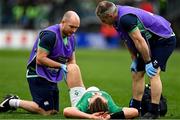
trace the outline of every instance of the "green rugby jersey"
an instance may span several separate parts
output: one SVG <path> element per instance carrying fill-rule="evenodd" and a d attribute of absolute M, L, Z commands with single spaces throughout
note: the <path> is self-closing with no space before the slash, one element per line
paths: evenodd
<path fill-rule="evenodd" d="M 104 91 L 89 91 L 85 93 L 77 104 L 76 106 L 77 108 L 78 109 L 83 112 L 88 113 L 90 113 L 88 106 L 89 108 L 89 100 L 94 94 L 98 92 L 98 93 L 108 101 L 108 107 L 109 113 L 113 113 L 117 112 L 122 111 L 122 107 L 117 106 L 114 102 L 110 95 Z"/>

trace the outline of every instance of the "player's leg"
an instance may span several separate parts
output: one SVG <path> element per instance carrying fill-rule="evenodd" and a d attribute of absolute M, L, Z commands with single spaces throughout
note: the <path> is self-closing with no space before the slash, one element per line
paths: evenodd
<path fill-rule="evenodd" d="M 159 117 L 159 104 L 162 91 L 162 83 L 160 79 L 160 68 L 158 68 L 158 72 L 157 73 L 155 77 L 154 75 L 151 79 L 150 77 L 151 91 L 151 102 L 149 106 L 148 111 L 142 118 L 145 119 L 155 119 Z"/>
<path fill-rule="evenodd" d="M 151 103 L 149 107 L 149 112 L 146 114 L 145 114 L 143 118 L 147 119 L 150 118 L 158 118 L 159 116 L 159 106 L 160 98 L 162 90 L 162 85 L 160 77 L 160 73 L 161 71 L 165 71 L 167 61 L 170 56 L 175 48 L 176 44 L 176 40 L 175 36 L 171 36 L 173 37 L 167 38 L 169 39 L 163 38 L 160 40 L 158 40 L 150 41 L 151 51 L 152 56 L 152 60 L 157 62 L 158 66 L 159 66 L 157 74 L 154 77 L 150 78 L 151 88 Z"/>
<path fill-rule="evenodd" d="M 132 73 L 132 81 L 133 79 L 132 84 L 132 88 L 133 98 L 139 101 L 141 101 L 144 91 L 145 80 L 144 77 L 144 72 L 135 72 L 137 73 Z"/>
<path fill-rule="evenodd" d="M 37 113 L 43 115 L 50 115 L 58 113 L 57 112 L 56 110 L 48 110 L 46 111 L 40 107 L 39 106 L 39 105 L 32 101 L 22 100 L 21 99 L 19 106 L 21 108 L 28 111 L 33 113 Z"/>
<path fill-rule="evenodd" d="M 174 35 L 173 37 L 171 37 L 167 39 L 164 38 L 160 40 L 155 40 L 151 42 L 153 43 L 150 43 L 151 47 L 152 60 L 155 61 L 156 61 L 157 65 L 159 66 L 157 74 L 154 77 L 150 78 L 151 88 L 151 102 L 157 104 L 159 104 L 161 94 L 162 90 L 162 85 L 160 77 L 160 73 L 161 71 L 165 71 L 166 67 L 166 62 L 167 64 L 168 59 L 172 53 L 175 48 L 176 43 L 176 39 Z"/>
<path fill-rule="evenodd" d="M 130 102 L 130 107 L 132 107 L 138 109 L 139 113 L 139 116 L 141 116 L 141 102 L 144 91 L 144 86 L 145 82 L 144 77 L 144 72 L 135 72 L 137 73 L 132 73 L 132 91 L 133 97 Z"/>
<path fill-rule="evenodd" d="M 138 109 L 138 110 L 140 114 L 141 117 L 141 102 L 144 91 L 145 84 L 144 73 L 145 75 L 144 68 L 144 63 L 142 58 L 140 57 L 138 58 L 137 59 L 137 72 L 133 72 L 132 70 L 132 90 L 133 98 L 130 102 L 130 107 L 134 107 L 134 108 Z"/>
<path fill-rule="evenodd" d="M 34 113 L 38 113 L 44 115 L 48 115 L 52 113 L 53 112 L 47 111 L 45 111 L 41 108 L 36 103 L 32 101 L 21 100 L 17 95 L 15 95 L 9 94 L 11 95 L 7 95 L 3 101 L 1 102 L 0 109 L 1 112 L 6 112 L 10 110 L 16 110 L 17 108 L 21 108 L 30 112 Z"/>
<path fill-rule="evenodd" d="M 156 76 L 155 76 L 151 78 L 150 77 L 151 91 L 151 102 L 155 104 L 159 104 L 160 98 L 162 91 L 162 83 L 160 77 L 160 68 L 159 68 L 157 73 Z"/>
<path fill-rule="evenodd" d="M 10 106 L 21 108 L 25 110 L 33 113 L 37 113 L 43 115 L 50 115 L 56 113 L 56 111 L 52 110 L 46 111 L 40 107 L 39 106 L 38 104 L 32 101 L 22 100 L 12 99 L 12 101 L 11 99 L 9 103 L 10 105 Z M 19 105 L 18 103 L 19 101 Z"/>
<path fill-rule="evenodd" d="M 76 64 L 68 64 L 67 69 L 68 69 L 67 80 L 66 81 L 69 88 L 76 87 L 84 87 L 84 85 L 82 79 L 81 72 L 79 66 Z"/>
<path fill-rule="evenodd" d="M 45 115 L 53 114 L 58 112 L 59 110 L 59 92 L 57 84 L 55 83 L 50 82 L 43 78 L 37 77 L 35 78 L 28 78 L 28 81 L 31 93 L 33 100 L 34 101 L 26 101 L 24 100 L 20 102 L 20 107 L 28 111 L 37 113 Z"/>
<path fill-rule="evenodd" d="M 82 80 L 81 72 L 79 66 L 76 64 L 69 64 L 68 66 L 68 70 L 67 79 L 66 81 L 68 86 L 70 90 L 69 92 L 70 96 L 71 106 L 75 106 L 85 92 L 86 90 L 84 86 L 84 84 Z"/>

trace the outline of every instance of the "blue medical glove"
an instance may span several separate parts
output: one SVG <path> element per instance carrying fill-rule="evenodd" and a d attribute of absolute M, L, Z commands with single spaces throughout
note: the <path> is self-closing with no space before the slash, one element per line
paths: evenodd
<path fill-rule="evenodd" d="M 137 59 L 134 59 L 132 62 L 130 68 L 132 73 L 133 72 L 137 72 Z"/>
<path fill-rule="evenodd" d="M 146 72 L 149 77 L 152 77 L 156 75 L 157 71 L 157 67 L 154 66 L 152 62 L 148 62 L 147 64 L 146 62 L 145 68 Z"/>
<path fill-rule="evenodd" d="M 61 69 L 63 70 L 63 74 L 66 80 L 67 76 L 67 71 L 68 73 L 67 69 L 67 65 L 65 64 L 61 64 Z"/>

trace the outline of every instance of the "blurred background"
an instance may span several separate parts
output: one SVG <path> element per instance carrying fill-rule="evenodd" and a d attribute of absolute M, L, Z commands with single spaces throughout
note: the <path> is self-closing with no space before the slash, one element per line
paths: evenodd
<path fill-rule="evenodd" d="M 65 11 L 69 10 L 73 10 L 77 12 L 81 19 L 81 25 L 77 32 L 77 47 L 80 48 L 108 49 L 121 48 L 121 41 L 118 36 L 115 30 L 108 26 L 101 24 L 94 14 L 96 4 L 102 0 L 0 0 L 0 49 L 8 48 L 11 49 L 31 49 L 34 41 L 39 30 L 48 26 L 59 23 Z M 108 0 L 117 4 L 134 6 L 141 8 L 150 12 L 158 14 L 164 17 L 169 20 L 172 24 L 172 26 L 177 37 L 177 46 L 179 49 L 180 45 L 179 41 L 180 35 L 180 4 L 180 0 Z"/>

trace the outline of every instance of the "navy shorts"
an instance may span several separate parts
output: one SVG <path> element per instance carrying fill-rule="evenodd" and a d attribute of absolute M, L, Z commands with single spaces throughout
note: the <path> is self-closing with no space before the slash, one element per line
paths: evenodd
<path fill-rule="evenodd" d="M 156 60 L 161 69 L 161 71 L 165 71 L 166 69 L 166 64 L 168 59 L 172 53 L 176 46 L 176 38 L 177 37 L 173 36 L 169 38 L 163 38 L 159 40 L 150 40 L 149 43 L 151 51 L 151 57 L 152 61 Z M 145 65 L 144 61 L 140 55 L 138 58 L 137 71 L 144 71 L 145 69 Z"/>
<path fill-rule="evenodd" d="M 55 110 L 59 111 L 59 92 L 58 88 L 57 83 L 50 82 L 43 78 L 37 77 L 33 77 L 35 78 L 27 78 L 29 85 L 30 91 L 34 102 L 36 102 L 39 106 L 40 107 L 44 109 L 46 111 L 51 110 Z"/>

